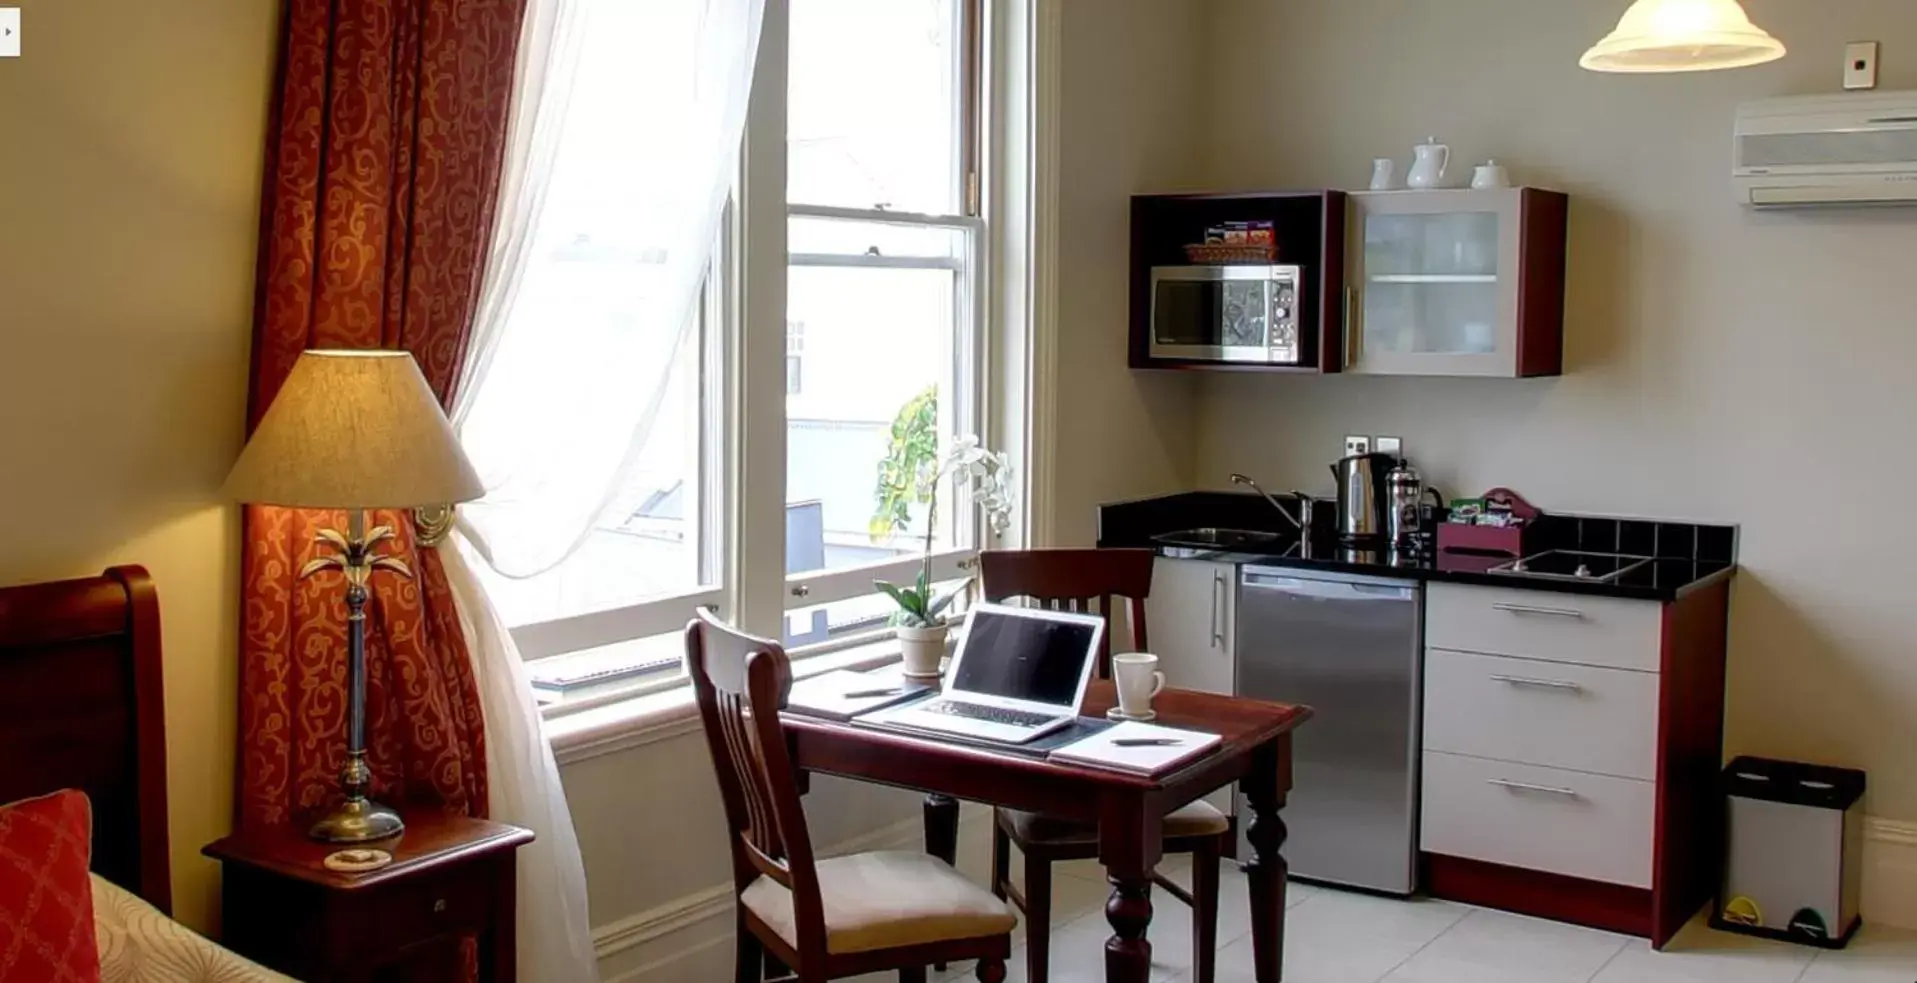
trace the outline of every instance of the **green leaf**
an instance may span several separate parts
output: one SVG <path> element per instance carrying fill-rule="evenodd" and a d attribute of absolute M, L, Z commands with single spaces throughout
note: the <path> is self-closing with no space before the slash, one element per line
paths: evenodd
<path fill-rule="evenodd" d="M 937 388 L 933 386 L 925 389 L 906 402 L 897 413 L 889 429 L 887 454 L 879 463 L 874 495 L 874 512 L 868 523 L 868 534 L 876 542 L 883 541 L 911 524 L 911 508 L 929 502 L 935 489 L 939 446 Z"/>
<path fill-rule="evenodd" d="M 937 617 L 957 598 L 964 588 L 962 586 L 946 594 L 933 603 L 927 610 L 928 619 Z"/>
<path fill-rule="evenodd" d="M 923 597 L 885 581 L 875 581 L 875 586 L 894 600 L 904 612 L 916 618 L 924 619 L 925 607 Z"/>

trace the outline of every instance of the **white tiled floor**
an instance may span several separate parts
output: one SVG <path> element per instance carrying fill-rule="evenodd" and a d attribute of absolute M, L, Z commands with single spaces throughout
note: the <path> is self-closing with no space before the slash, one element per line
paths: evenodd
<path fill-rule="evenodd" d="M 1688 926 L 1664 952 L 1652 952 L 1645 940 L 1440 901 L 1387 899 L 1293 883 L 1287 895 L 1285 983 L 1743 983 L 1917 983 L 1917 933 L 1865 927 L 1847 949 L 1829 952 L 1712 931 L 1700 921 Z M 1108 890 L 1096 865 L 1088 862 L 1058 866 L 1051 962 L 1054 983 L 1093 983 L 1102 979 L 1102 945 L 1110 933 L 1101 909 Z M 1247 887 L 1243 875 L 1227 862 L 1221 882 L 1218 983 L 1252 983 Z M 1154 896 L 1154 982 L 1190 983 L 1189 910 L 1161 892 Z M 983 882 L 984 846 L 967 841 L 960 865 Z M 1008 983 L 1026 981 L 1023 930 L 1016 937 Z M 1167 858 L 1165 869 L 1185 882 L 1186 858 Z M 960 981 L 973 979 L 970 966 L 954 968 L 943 979 Z M 860 977 L 860 983 L 879 983 L 893 976 Z"/>

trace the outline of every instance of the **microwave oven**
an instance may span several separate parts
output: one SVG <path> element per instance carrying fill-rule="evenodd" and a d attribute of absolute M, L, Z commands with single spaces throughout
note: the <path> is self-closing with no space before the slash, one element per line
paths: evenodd
<path fill-rule="evenodd" d="M 1150 280 L 1150 357 L 1211 362 L 1296 365 L 1301 361 L 1299 310 L 1303 287 L 1302 267 L 1294 265 L 1235 265 L 1227 266 L 1169 266 L 1152 268 Z"/>

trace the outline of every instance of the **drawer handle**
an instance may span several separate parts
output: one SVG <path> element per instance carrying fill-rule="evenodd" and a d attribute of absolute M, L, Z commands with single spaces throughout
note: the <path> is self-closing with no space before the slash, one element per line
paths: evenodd
<path fill-rule="evenodd" d="M 1551 608 L 1526 605 L 1503 603 L 1493 603 L 1492 608 L 1512 614 L 1555 617 L 1582 620 L 1585 616 L 1583 612 L 1575 609 Z"/>
<path fill-rule="evenodd" d="M 1579 793 L 1572 789 L 1532 784 L 1495 778 L 1486 779 L 1486 783 L 1516 791 L 1520 791 L 1544 793 L 1572 798 L 1579 798 Z"/>
<path fill-rule="evenodd" d="M 432 909 L 435 914 L 444 913 L 447 909 L 447 901 L 443 898 L 438 898 L 433 903 Z"/>
<path fill-rule="evenodd" d="M 1583 688 L 1579 683 L 1568 681 L 1495 674 L 1488 677 L 1493 680 L 1516 686 L 1548 688 L 1568 691 L 1581 692 Z"/>

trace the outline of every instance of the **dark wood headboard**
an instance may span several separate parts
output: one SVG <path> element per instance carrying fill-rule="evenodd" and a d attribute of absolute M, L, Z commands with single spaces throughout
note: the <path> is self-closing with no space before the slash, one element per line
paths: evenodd
<path fill-rule="evenodd" d="M 167 818 L 164 709 L 158 597 L 145 569 L 124 565 L 97 577 L 0 589 L 0 804 L 72 787 L 85 791 L 93 803 L 93 870 L 171 914 Z"/>

